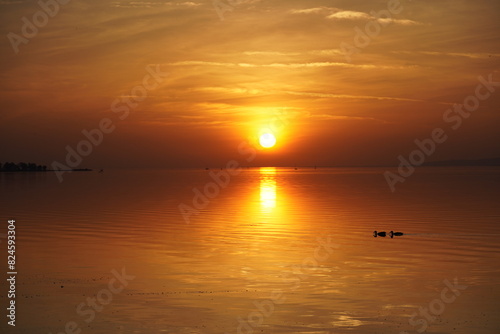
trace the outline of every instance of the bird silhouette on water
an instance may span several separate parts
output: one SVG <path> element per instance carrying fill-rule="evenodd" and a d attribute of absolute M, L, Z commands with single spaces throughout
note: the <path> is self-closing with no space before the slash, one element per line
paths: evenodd
<path fill-rule="evenodd" d="M 384 231 L 379 232 L 375 231 L 373 233 L 374 238 L 375 237 L 386 237 L 387 235 L 388 234 Z M 392 239 L 395 236 L 402 236 L 405 234 L 402 232 L 397 232 L 391 231 L 390 230 L 389 235 Z"/>
<path fill-rule="evenodd" d="M 396 232 L 390 231 L 390 237 L 393 238 L 395 236 L 402 236 L 405 235 L 401 232 Z"/>

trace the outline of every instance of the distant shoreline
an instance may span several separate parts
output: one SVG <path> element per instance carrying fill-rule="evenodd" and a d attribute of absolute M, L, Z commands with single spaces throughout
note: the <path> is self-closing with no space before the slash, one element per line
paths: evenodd
<path fill-rule="evenodd" d="M 56 170 L 11 170 L 13 171 L 5 170 L 0 170 L 0 173 L 41 173 L 52 172 L 56 172 Z M 74 172 L 88 172 L 93 171 L 93 169 L 89 169 L 85 168 L 86 169 L 77 169 L 63 170 L 59 170 L 57 171 Z"/>
<path fill-rule="evenodd" d="M 95 169 L 87 168 L 78 168 L 62 170 L 55 170 L 49 169 L 44 165 L 37 165 L 33 163 L 26 164 L 24 163 L 7 163 L 1 164 L 0 162 L 0 173 L 25 173 L 48 172 L 91 172 Z M 467 160 L 452 160 L 434 161 L 426 162 L 419 166 L 419 168 L 424 167 L 500 167 L 500 158 L 491 158 L 487 159 Z M 269 167 L 299 169 L 312 169 L 335 168 L 398 168 L 397 165 L 388 164 L 386 165 L 329 165 L 306 165 L 284 166 L 239 166 L 244 169 Z M 211 166 L 207 167 L 165 167 L 143 168 L 131 168 L 134 169 L 194 169 L 217 170 L 221 168 L 219 167 Z"/>
<path fill-rule="evenodd" d="M 57 170 L 52 170 L 48 169 L 46 165 L 41 165 L 31 162 L 25 163 L 27 162 L 22 162 L 16 163 L 10 162 L 0 163 L 0 172 L 4 172 L 8 173 L 15 172 L 57 172 Z M 92 169 L 86 168 L 73 168 L 71 169 L 63 170 L 64 172 L 81 171 L 92 171 Z"/>

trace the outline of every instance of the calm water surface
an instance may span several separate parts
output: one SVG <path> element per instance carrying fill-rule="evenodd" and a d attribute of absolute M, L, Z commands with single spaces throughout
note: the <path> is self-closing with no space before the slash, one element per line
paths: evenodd
<path fill-rule="evenodd" d="M 64 333 L 66 323 L 74 322 L 82 333 L 319 333 L 416 333 L 425 329 L 427 333 L 500 333 L 500 204 L 500 168 L 421 168 L 392 194 L 383 177 L 384 169 L 298 169 L 262 168 L 244 170 L 223 189 L 207 186 L 216 195 L 201 207 L 186 223 L 179 210 L 179 204 L 193 205 L 196 189 L 203 193 L 207 184 L 213 181 L 208 170 L 121 171 L 66 173 L 64 183 L 58 183 L 53 173 L 0 174 L 0 217 L 3 221 L 0 233 L 5 235 L 8 219 L 15 218 L 17 226 L 17 325 L 14 330 L 2 320 L 0 331 L 10 333 Z M 123 269 L 127 275 L 135 276 L 121 292 L 109 294 L 109 283 L 115 276 L 110 272 Z M 106 303 L 93 315 L 77 313 L 77 306 L 96 296 Z M 392 239 L 371 236 L 374 231 L 403 231 L 406 235 Z M 458 279 L 459 290 L 442 290 Z M 2 280 L 0 298 L 5 302 L 7 287 Z M 2 237 L 2 251 L 6 256 L 5 241 Z"/>

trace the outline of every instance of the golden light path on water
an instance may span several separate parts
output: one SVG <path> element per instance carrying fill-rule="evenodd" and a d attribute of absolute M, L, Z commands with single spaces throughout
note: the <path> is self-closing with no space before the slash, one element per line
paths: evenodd
<path fill-rule="evenodd" d="M 264 213 L 271 213 L 276 206 L 276 187 L 277 189 L 276 180 L 276 167 L 261 167 L 260 170 L 260 191 L 261 211 Z"/>

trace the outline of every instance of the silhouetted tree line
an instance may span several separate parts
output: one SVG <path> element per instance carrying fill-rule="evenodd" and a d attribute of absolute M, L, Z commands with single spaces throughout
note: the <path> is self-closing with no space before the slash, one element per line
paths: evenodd
<path fill-rule="evenodd" d="M 7 162 L 3 164 L 1 162 L 0 165 L 0 171 L 5 172 L 26 171 L 45 171 L 47 170 L 47 166 L 43 165 L 38 165 L 34 163 L 27 163 L 23 162 L 17 163 Z"/>

